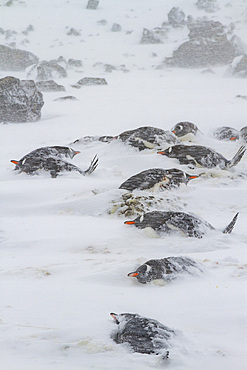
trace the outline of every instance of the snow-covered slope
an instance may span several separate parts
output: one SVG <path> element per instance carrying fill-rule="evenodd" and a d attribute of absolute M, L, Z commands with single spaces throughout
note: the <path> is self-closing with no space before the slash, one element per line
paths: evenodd
<path fill-rule="evenodd" d="M 126 130 L 148 125 L 170 130 L 178 121 L 190 121 L 195 123 L 203 133 L 198 143 L 213 148 L 230 160 L 237 151 L 241 142 L 220 142 L 209 136 L 210 130 L 222 126 L 231 126 L 239 130 L 246 125 L 247 102 L 236 95 L 247 95 L 245 79 L 224 77 L 227 66 L 212 67 L 213 73 L 201 73 L 204 69 L 156 69 L 187 37 L 187 28 L 171 30 L 164 44 L 139 44 L 143 28 L 152 29 L 167 21 L 167 14 L 173 6 L 178 6 L 188 15 L 216 20 L 226 25 L 235 23 L 235 33 L 246 43 L 246 21 L 245 2 L 239 0 L 227 6 L 227 1 L 218 1 L 219 9 L 216 13 L 206 13 L 195 6 L 196 1 L 101 0 L 97 10 L 86 10 L 87 1 L 26 0 L 14 2 L 9 8 L 1 1 L 1 28 L 18 32 L 8 38 L 0 33 L 0 44 L 16 43 L 16 47 L 33 52 L 42 60 L 56 59 L 60 56 L 82 60 L 84 66 L 68 70 L 68 78 L 55 80 L 66 87 L 66 92 L 43 93 L 45 103 L 42 109 L 42 118 L 39 122 L 0 124 L 0 151 L 1 208 L 0 212 L 1 278 L 0 322 L 1 370 L 22 369 L 146 369 L 167 367 L 171 369 L 207 369 L 242 370 L 246 368 L 245 345 L 246 341 L 247 211 L 247 154 L 236 167 L 228 171 L 206 170 L 206 175 L 180 188 L 156 194 L 164 199 L 164 208 L 194 213 L 208 221 L 218 230 L 201 239 L 186 238 L 181 236 L 167 236 L 156 238 L 142 230 L 124 224 L 125 216 L 109 215 L 113 200 L 119 200 L 124 191 L 117 188 L 129 177 L 143 170 L 154 167 L 169 168 L 175 167 L 191 173 L 201 173 L 202 169 L 189 170 L 176 161 L 162 156 L 151 150 L 140 151 L 117 142 L 107 143 L 95 142 L 70 145 L 81 152 L 71 162 L 85 170 L 96 153 L 99 158 L 99 166 L 91 176 L 83 177 L 77 172 L 62 174 L 53 180 L 46 172 L 36 176 L 18 174 L 10 160 L 17 160 L 38 147 L 52 145 L 68 145 L 77 139 L 87 135 L 117 135 Z M 115 344 L 110 335 L 115 326 L 109 312 L 131 312 L 155 319 L 180 332 L 171 347 L 169 360 L 165 365 L 159 357 L 132 353 L 127 347 Z M 186 276 L 166 285 L 141 285 L 126 275 L 148 259 L 181 255 L 193 258 L 203 265 L 204 272 L 201 277 Z M 71 86 L 84 77 L 104 77 L 108 84 L 104 86 L 86 86 L 76 90 Z M 231 236 L 220 233 L 236 213 L 241 213 Z M 0 71 L 0 78 L 9 75 L 25 79 L 26 72 Z M 71 95 L 78 100 L 60 102 L 53 99 Z M 122 32 L 110 32 L 113 22 L 122 25 Z M 111 73 L 105 72 L 105 62 L 117 68 Z M 79 36 L 66 35 L 72 27 L 79 32 Z M 21 33 L 31 24 L 35 30 L 25 35 Z"/>

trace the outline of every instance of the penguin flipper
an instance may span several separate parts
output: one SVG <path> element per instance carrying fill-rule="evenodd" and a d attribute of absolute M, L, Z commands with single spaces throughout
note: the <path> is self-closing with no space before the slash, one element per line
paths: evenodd
<path fill-rule="evenodd" d="M 234 156 L 229 162 L 226 167 L 229 168 L 230 168 L 237 165 L 239 163 L 243 156 L 246 150 L 246 146 L 242 145 Z"/>
<path fill-rule="evenodd" d="M 224 234 L 230 234 L 232 231 L 236 223 L 239 213 L 239 211 L 233 218 L 229 224 L 223 231 Z"/>
<path fill-rule="evenodd" d="M 90 175 L 93 171 L 94 173 L 94 171 L 98 165 L 98 163 L 99 159 L 98 159 L 97 155 L 95 155 L 90 164 L 90 165 L 86 171 L 83 171 L 84 176 L 85 175 Z"/>

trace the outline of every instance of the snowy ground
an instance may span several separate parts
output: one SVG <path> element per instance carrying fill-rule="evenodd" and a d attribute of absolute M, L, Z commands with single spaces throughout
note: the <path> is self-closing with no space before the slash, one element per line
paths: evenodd
<path fill-rule="evenodd" d="M 79 57 L 83 62 L 83 67 L 77 70 L 68 70 L 68 79 L 56 80 L 67 88 L 65 93 L 45 93 L 41 122 L 1 125 L 0 146 L 1 214 L 1 281 L 0 322 L 1 370 L 56 369 L 137 369 L 164 368 L 163 364 L 158 357 L 133 353 L 112 341 L 110 334 L 115 327 L 109 312 L 132 312 L 158 320 L 162 323 L 181 332 L 170 349 L 170 360 L 165 366 L 170 369 L 244 370 L 246 366 L 247 301 L 246 294 L 247 260 L 246 256 L 247 192 L 246 182 L 247 156 L 231 171 L 207 171 L 209 176 L 192 181 L 189 186 L 159 194 L 165 200 L 170 199 L 171 208 L 196 213 L 220 230 L 198 240 L 176 237 L 152 238 L 143 231 L 124 225 L 125 217 L 109 216 L 112 201 L 125 192 L 118 190 L 119 185 L 130 176 L 145 169 L 156 167 L 189 169 L 152 151 L 139 152 L 120 143 L 96 143 L 73 145 L 82 152 L 73 159 L 73 163 L 85 170 L 96 152 L 100 159 L 98 168 L 90 177 L 83 177 L 78 173 L 68 173 L 53 179 L 47 174 L 32 176 L 16 173 L 10 160 L 18 159 L 35 148 L 50 145 L 66 145 L 85 135 L 116 135 L 125 130 L 148 125 L 170 130 L 177 122 L 188 120 L 197 124 L 204 134 L 199 143 L 212 147 L 230 160 L 240 146 L 239 142 L 220 142 L 209 137 L 210 130 L 225 124 L 239 129 L 246 125 L 247 102 L 235 95 L 247 95 L 246 80 L 222 77 L 228 66 L 213 68 L 215 74 L 202 74 L 201 70 L 155 69 L 186 35 L 178 31 L 170 37 L 166 45 L 139 45 L 142 29 L 161 25 L 173 5 L 180 6 L 188 15 L 203 16 L 194 5 L 195 1 L 178 1 L 149 0 L 101 1 L 97 11 L 85 10 L 87 1 L 26 0 L 14 3 L 13 7 L 1 7 L 1 27 L 18 31 L 15 41 L 18 47 L 28 50 L 47 60 L 63 55 L 66 59 Z M 204 264 L 204 274 L 200 277 L 184 277 L 164 286 L 150 285 L 142 286 L 126 275 L 148 259 L 181 255 L 191 257 Z M 227 24 L 236 21 L 236 34 L 244 38 L 244 1 L 236 1 L 232 7 L 225 7 L 226 1 L 219 1 L 220 11 L 208 16 Z M 87 76 L 105 77 L 109 85 L 75 89 L 70 85 Z M 232 235 L 225 235 L 220 232 L 229 222 L 237 211 L 241 213 Z M 119 70 L 108 73 L 93 65 L 100 62 L 119 66 L 124 64 L 127 72 Z M 54 102 L 57 97 L 73 94 L 78 101 Z M 25 79 L 25 72 L 0 72 L 0 78 L 10 75 Z M 72 27 L 80 30 L 82 36 L 67 36 L 66 32 Z M 109 32 L 113 23 L 120 23 L 123 29 L 120 33 Z M 20 33 L 31 23 L 35 31 L 26 37 Z M 103 19 L 108 20 L 105 26 L 96 23 Z M 0 40 L 5 44 L 14 40 Z"/>

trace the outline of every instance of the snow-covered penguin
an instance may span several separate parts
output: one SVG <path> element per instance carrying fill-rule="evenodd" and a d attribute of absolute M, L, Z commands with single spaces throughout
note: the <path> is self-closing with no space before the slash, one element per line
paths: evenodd
<path fill-rule="evenodd" d="M 170 345 L 169 341 L 173 338 L 175 334 L 174 330 L 167 327 L 156 320 L 144 317 L 137 314 L 125 313 L 120 314 L 112 313 L 110 314 L 117 325 L 117 330 L 113 331 L 111 336 L 114 341 L 118 344 L 124 343 L 128 344 L 131 349 L 136 352 L 144 354 L 150 354 L 161 355 L 163 359 L 167 359 L 169 355 L 169 351 Z"/>
<path fill-rule="evenodd" d="M 161 148 L 167 144 L 176 144 L 178 141 L 173 133 L 166 131 L 162 129 L 149 126 L 143 126 L 145 127 L 140 127 L 136 129 L 126 131 L 122 133 L 115 137 L 115 139 L 118 139 L 125 143 L 129 145 L 137 148 L 141 151 L 145 149 Z"/>
<path fill-rule="evenodd" d="M 218 167 L 221 169 L 228 169 L 238 164 L 242 158 L 246 150 L 246 146 L 241 146 L 237 152 L 231 160 L 226 159 L 224 156 L 209 148 L 204 146 L 194 145 L 176 145 L 168 148 L 164 150 L 158 152 L 158 154 L 161 154 L 170 158 L 174 158 L 178 160 L 180 164 L 193 165 L 191 166 L 210 168 Z"/>
<path fill-rule="evenodd" d="M 154 168 L 152 169 L 145 170 L 137 174 L 132 176 L 120 185 L 119 189 L 125 189 L 129 191 L 132 191 L 136 189 L 143 190 L 154 190 L 158 189 L 159 190 L 168 189 L 179 186 L 181 184 L 187 184 L 190 180 L 195 179 L 199 177 L 199 175 L 190 175 L 178 169 L 174 168 L 165 170 L 161 168 Z"/>
<path fill-rule="evenodd" d="M 239 131 L 241 139 L 245 142 L 247 143 L 247 126 L 243 126 L 245 127 L 241 128 L 240 133 Z"/>
<path fill-rule="evenodd" d="M 157 280 L 162 280 L 168 282 L 178 277 L 185 273 L 190 274 L 197 274 L 202 271 L 201 267 L 197 262 L 190 258 L 186 257 L 169 257 L 161 259 L 155 259 L 149 260 L 137 268 L 135 271 L 128 274 L 129 277 L 136 277 L 139 283 L 145 284 Z"/>
<path fill-rule="evenodd" d="M 50 172 L 51 177 L 55 178 L 61 172 L 70 171 L 76 171 L 83 175 L 90 175 L 96 168 L 98 164 L 98 160 L 97 156 L 94 157 L 89 166 L 87 170 L 84 171 L 79 168 L 73 164 L 70 163 L 58 158 L 47 156 L 49 157 L 39 157 L 29 158 L 25 160 L 21 163 L 18 161 L 12 160 L 10 161 L 18 166 L 19 173 L 23 172 L 30 175 L 38 174 L 41 170 L 45 171 Z"/>
<path fill-rule="evenodd" d="M 171 130 L 178 138 L 181 141 L 187 141 L 191 142 L 195 141 L 196 136 L 200 133 L 199 129 L 198 128 L 195 124 L 191 122 L 186 121 L 184 122 L 180 122 L 175 125 Z"/>
<path fill-rule="evenodd" d="M 209 230 L 216 230 L 213 226 L 206 221 L 199 217 L 192 214 L 182 212 L 164 211 L 151 211 L 143 214 L 132 221 L 125 221 L 125 224 L 130 225 L 134 225 L 138 228 L 143 229 L 150 228 L 156 231 L 159 235 L 166 234 L 175 233 L 179 233 L 185 236 L 190 237 L 202 238 Z M 227 234 L 231 233 L 234 227 L 238 217 L 238 212 L 229 224 L 222 232 Z"/>
<path fill-rule="evenodd" d="M 13 162 L 13 163 L 18 162 L 15 168 L 16 170 L 23 166 L 26 162 L 30 162 L 37 158 L 45 159 L 49 157 L 60 158 L 68 158 L 73 159 L 75 155 L 79 154 L 80 152 L 81 151 L 76 151 L 73 149 L 69 147 L 59 146 L 49 146 L 45 147 L 37 148 L 24 156 L 18 161 Z"/>
<path fill-rule="evenodd" d="M 217 139 L 217 140 L 226 141 L 234 141 L 239 140 L 239 131 L 231 127 L 223 126 L 218 128 L 212 132 L 213 137 Z"/>

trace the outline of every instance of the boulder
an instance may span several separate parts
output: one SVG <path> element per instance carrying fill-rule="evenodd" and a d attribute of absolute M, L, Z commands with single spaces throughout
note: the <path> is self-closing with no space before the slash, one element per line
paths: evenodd
<path fill-rule="evenodd" d="M 68 60 L 68 67 L 71 68 L 75 67 L 77 68 L 82 67 L 83 64 L 81 60 L 78 60 L 71 58 Z"/>
<path fill-rule="evenodd" d="M 2 45 L 0 45 L 0 70 L 11 71 L 23 71 L 29 66 L 33 64 L 38 63 L 39 59 L 33 54 L 27 51 L 22 50 L 18 49 L 12 49 L 9 47 Z"/>
<path fill-rule="evenodd" d="M 84 78 L 78 81 L 76 85 L 72 86 L 79 87 L 84 86 L 101 85 L 107 85 L 105 78 L 100 78 L 88 77 L 84 77 Z"/>
<path fill-rule="evenodd" d="M 7 77 L 0 79 L 0 121 L 15 122 L 31 122 L 39 120 L 41 117 L 41 109 L 44 104 L 43 97 L 42 93 L 38 90 L 34 81 L 30 80 L 19 80 L 18 78 L 7 76 Z"/>
<path fill-rule="evenodd" d="M 38 81 L 44 81 L 59 78 L 66 78 L 67 74 L 66 70 L 55 61 L 41 61 L 40 63 L 32 65 L 27 71 L 27 78 L 31 78 Z"/>
<path fill-rule="evenodd" d="M 37 88 L 42 92 L 50 92 L 65 91 L 65 87 L 56 83 L 56 82 L 52 80 L 47 80 L 49 81 L 40 81 L 36 83 Z"/>
<path fill-rule="evenodd" d="M 183 26 L 185 23 L 185 13 L 178 7 L 174 7 L 169 11 L 168 16 L 168 21 L 171 26 L 175 28 Z"/>
<path fill-rule="evenodd" d="M 120 25 L 116 23 L 115 23 L 112 25 L 111 32 L 121 32 L 122 30 L 122 29 L 121 25 Z"/>
<path fill-rule="evenodd" d="M 88 2 L 86 8 L 86 9 L 90 9 L 94 10 L 98 7 L 99 1 L 100 0 L 88 0 Z"/>
<path fill-rule="evenodd" d="M 143 44 L 158 44 L 162 43 L 161 39 L 160 39 L 159 35 L 158 35 L 154 32 L 145 28 L 144 27 L 142 37 L 140 43 Z"/>
<path fill-rule="evenodd" d="M 196 68 L 228 64 L 232 62 L 234 58 L 240 54 L 240 48 L 236 43 L 233 36 L 229 41 L 223 25 L 219 22 L 209 21 L 202 21 L 194 23 L 188 25 L 189 31 L 189 40 L 180 45 L 177 50 L 173 51 L 173 56 L 165 59 L 164 63 L 167 65 L 172 66 L 188 68 Z"/>
<path fill-rule="evenodd" d="M 245 54 L 246 55 L 241 55 L 235 58 L 234 59 L 229 67 L 226 72 L 226 76 L 231 76 L 238 77 L 247 78 L 247 55 Z"/>

